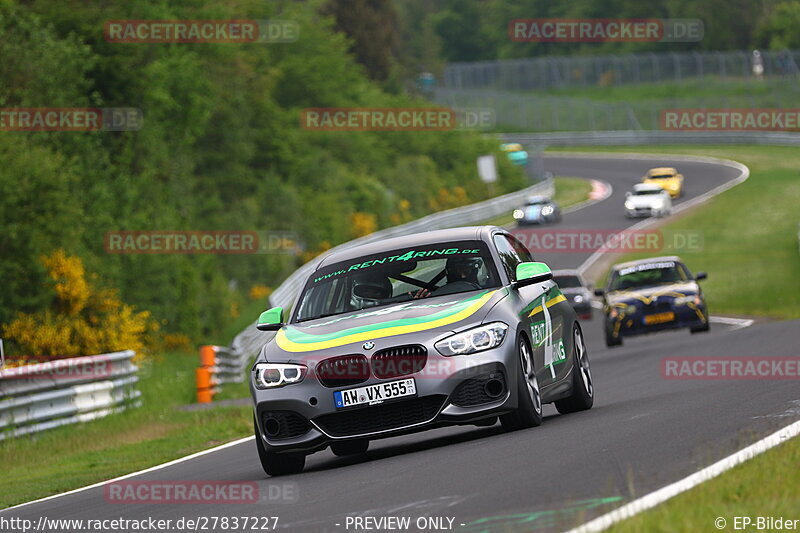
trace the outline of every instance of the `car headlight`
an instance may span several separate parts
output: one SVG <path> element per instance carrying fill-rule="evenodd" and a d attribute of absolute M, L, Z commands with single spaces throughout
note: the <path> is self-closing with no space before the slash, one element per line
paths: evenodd
<path fill-rule="evenodd" d="M 584 301 L 584 297 L 582 295 L 578 294 L 579 295 L 575 295 L 574 300 L 575 303 L 581 303 Z"/>
<path fill-rule="evenodd" d="M 304 378 L 307 372 L 307 366 L 296 364 L 284 364 L 266 363 L 262 362 L 255 365 L 252 371 L 253 375 L 253 383 L 257 389 L 262 390 L 280 387 L 287 385 L 301 382 Z"/>
<path fill-rule="evenodd" d="M 624 205 L 625 208 L 629 210 L 633 210 L 634 209 L 634 205 L 632 202 L 628 201 L 626 201 Z"/>
<path fill-rule="evenodd" d="M 524 218 L 524 213 L 523 211 L 519 209 L 515 209 L 512 214 L 513 218 L 516 220 L 518 220 Z"/>
<path fill-rule="evenodd" d="M 466 355 L 494 348 L 501 345 L 507 333 L 508 327 L 505 323 L 497 322 L 474 328 L 464 332 L 453 335 L 440 341 L 435 344 L 435 348 L 444 356 Z"/>
<path fill-rule="evenodd" d="M 691 294 L 683 296 L 679 297 L 676 297 L 673 301 L 675 305 L 685 305 L 691 303 L 698 305 L 702 302 L 699 295 Z"/>

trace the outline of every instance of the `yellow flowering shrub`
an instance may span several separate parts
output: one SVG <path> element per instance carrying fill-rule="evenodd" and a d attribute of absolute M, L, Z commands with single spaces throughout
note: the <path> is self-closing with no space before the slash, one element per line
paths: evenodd
<path fill-rule="evenodd" d="M 55 297 L 50 308 L 35 314 L 20 313 L 15 320 L 3 327 L 3 337 L 16 343 L 23 352 L 40 357 L 58 358 L 97 354 L 130 349 L 136 351 L 139 356 L 145 353 L 151 337 L 158 329 L 158 324 L 151 320 L 149 311 L 137 311 L 131 306 L 120 301 L 116 291 L 105 289 L 94 289 L 87 280 L 83 265 L 79 258 L 67 255 L 63 250 L 59 250 L 41 259 L 53 283 Z"/>
<path fill-rule="evenodd" d="M 377 228 L 377 219 L 376 215 L 364 212 L 356 212 L 350 215 L 351 232 L 352 236 L 356 238 L 364 236 L 374 232 Z"/>
<path fill-rule="evenodd" d="M 255 285 L 250 288 L 249 293 L 249 298 L 252 300 L 265 300 L 270 296 L 273 291 L 273 289 L 267 286 L 261 285 Z"/>

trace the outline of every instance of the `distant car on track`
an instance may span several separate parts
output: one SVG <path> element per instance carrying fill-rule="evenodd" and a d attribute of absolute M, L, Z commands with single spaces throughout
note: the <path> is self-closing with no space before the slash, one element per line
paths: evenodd
<path fill-rule="evenodd" d="M 553 278 L 563 294 L 565 295 L 580 319 L 592 319 L 592 308 L 593 292 L 590 285 L 586 282 L 581 274 L 576 270 L 564 270 L 553 271 Z"/>
<path fill-rule="evenodd" d="M 513 211 L 512 215 L 518 226 L 553 223 L 560 222 L 562 218 L 561 211 L 558 205 L 550 199 L 544 196 L 532 196 L 527 199 L 524 206 Z"/>
<path fill-rule="evenodd" d="M 603 297 L 603 303 L 605 339 L 607 346 L 621 345 L 624 337 L 672 329 L 689 328 L 692 333 L 708 331 L 709 326 L 707 306 L 698 281 L 706 278 L 704 271 L 693 275 L 678 256 L 665 256 L 617 264 L 613 266 L 605 289 L 596 289 L 595 294 Z"/>
<path fill-rule="evenodd" d="M 683 193 L 683 187 L 684 177 L 675 168 L 669 167 L 658 167 L 650 169 L 642 179 L 642 183 L 657 185 L 665 190 L 670 194 L 671 198 L 679 198 Z"/>
<path fill-rule="evenodd" d="M 509 160 L 515 165 L 524 166 L 528 164 L 528 153 L 524 149 L 522 145 L 518 143 L 503 143 L 500 147 L 502 151 L 506 152 Z"/>
<path fill-rule="evenodd" d="M 654 216 L 659 217 L 668 216 L 671 212 L 672 206 L 670 194 L 658 185 L 647 183 L 635 184 L 632 191 L 626 193 L 626 199 L 624 204 L 625 212 L 625 216 L 629 218 Z"/>
<path fill-rule="evenodd" d="M 583 333 L 575 313 L 544 263 L 534 262 L 527 249 L 508 232 L 498 227 L 485 226 L 435 231 L 362 245 L 327 255 L 310 274 L 288 320 L 280 307 L 264 311 L 257 322 L 258 329 L 277 333 L 263 348 L 251 369 L 250 389 L 254 404 L 255 439 L 262 467 L 269 476 L 302 471 L 306 455 L 330 447 L 336 456 L 365 453 L 369 441 L 449 425 L 493 425 L 498 419 L 507 431 L 541 425 L 543 404 L 552 402 L 561 414 L 592 408 L 594 388 Z"/>

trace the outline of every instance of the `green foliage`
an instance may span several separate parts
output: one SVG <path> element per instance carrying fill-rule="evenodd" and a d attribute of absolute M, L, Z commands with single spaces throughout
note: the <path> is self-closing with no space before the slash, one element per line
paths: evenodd
<path fill-rule="evenodd" d="M 119 289 L 119 299 L 158 318 L 164 331 L 185 333 L 197 341 L 212 336 L 237 316 L 253 284 L 276 286 L 304 257 L 277 254 L 239 255 L 111 255 L 104 250 L 104 234 L 118 230 L 292 230 L 309 252 L 351 239 L 353 214 L 364 213 L 381 228 L 395 222 L 397 214 L 426 215 L 439 189 L 467 188 L 472 202 L 489 195 L 477 176 L 475 157 L 497 151 L 497 141 L 469 132 L 315 132 L 300 128 L 300 111 L 307 107 L 397 107 L 430 105 L 387 92 L 369 78 L 386 65 L 364 68 L 349 51 L 362 38 L 337 33 L 333 19 L 320 13 L 323 2 L 270 2 L 243 0 L 228 5 L 199 0 L 175 2 L 110 0 L 99 5 L 59 0 L 0 3 L 0 57 L 0 104 L 4 107 L 136 107 L 144 110 L 144 128 L 134 132 L 1 132 L 0 137 L 0 311 L 0 323 L 9 323 L 18 312 L 37 313 L 50 301 L 45 273 L 37 259 L 59 247 L 82 259 L 87 271 L 99 273 L 99 286 Z M 299 22 L 300 40 L 283 44 L 129 44 L 105 42 L 102 30 L 107 19 L 281 19 Z M 498 156 L 501 164 L 497 194 L 524 185 L 524 176 Z"/>
<path fill-rule="evenodd" d="M 572 0 L 568 2 L 553 2 L 542 0 L 395 0 L 401 23 L 401 48 L 407 53 L 401 60 L 410 76 L 424 70 L 438 71 L 444 61 L 473 61 L 518 58 L 548 55 L 596 55 L 621 53 L 705 50 L 738 50 L 752 48 L 760 44 L 775 49 L 800 46 L 797 31 L 799 3 L 795 0 L 656 0 L 645 2 L 634 0 Z M 510 20 L 535 18 L 597 19 L 636 18 L 701 19 L 704 23 L 704 37 L 700 42 L 680 43 L 634 42 L 565 42 L 543 43 L 512 42 L 507 34 Z"/>

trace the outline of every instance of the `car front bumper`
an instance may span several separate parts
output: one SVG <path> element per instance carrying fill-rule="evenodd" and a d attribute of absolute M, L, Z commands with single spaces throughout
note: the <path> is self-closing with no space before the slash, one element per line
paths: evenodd
<path fill-rule="evenodd" d="M 373 376 L 365 382 L 350 386 L 331 388 L 324 386 L 311 374 L 301 383 L 270 390 L 257 390 L 251 385 L 257 431 L 265 448 L 276 453 L 311 453 L 324 449 L 333 442 L 358 439 L 380 439 L 449 425 L 468 424 L 508 412 L 516 408 L 518 360 L 513 338 L 507 338 L 500 347 L 471 355 L 444 357 L 430 347 L 425 368 L 420 372 L 381 380 Z M 334 392 L 369 385 L 389 382 L 414 377 L 417 394 L 413 397 L 390 400 L 380 404 L 336 409 L 334 402 Z M 498 394 L 496 382 L 492 384 L 494 397 L 486 392 L 486 383 L 490 380 L 502 381 L 502 388 Z"/>
<path fill-rule="evenodd" d="M 653 313 L 644 313 L 640 311 L 623 317 L 610 318 L 606 315 L 606 327 L 614 337 L 634 336 L 668 330 L 698 327 L 707 324 L 708 318 L 707 311 L 704 305 L 698 306 L 678 306 L 658 312 L 674 312 L 674 319 L 666 322 L 648 324 L 644 321 L 646 316 Z"/>

